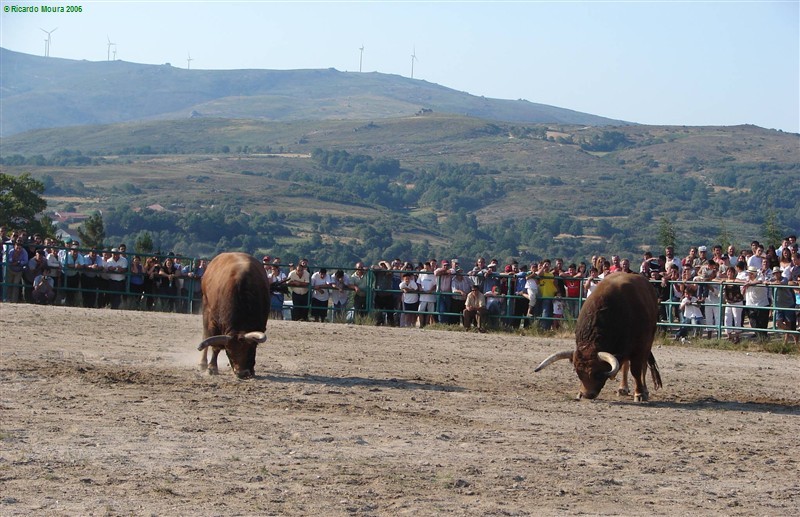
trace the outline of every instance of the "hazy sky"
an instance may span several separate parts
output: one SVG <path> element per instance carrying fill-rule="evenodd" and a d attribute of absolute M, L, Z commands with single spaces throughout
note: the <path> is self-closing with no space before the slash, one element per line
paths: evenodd
<path fill-rule="evenodd" d="M 364 46 L 362 71 L 411 76 L 412 51 L 417 56 L 413 77 L 490 98 L 527 100 L 638 123 L 681 125 L 730 125 L 746 123 L 800 133 L 800 0 L 778 1 L 637 2 L 567 1 L 417 2 L 409 1 L 293 2 L 110 1 L 30 2 L 0 0 L 0 45 L 8 49 L 43 56 L 46 34 L 40 29 L 52 30 L 50 57 L 106 61 L 108 37 L 115 45 L 117 60 L 185 67 L 190 53 L 192 69 L 276 69 L 333 68 L 343 71 L 359 71 L 360 46 Z M 11 6 L 79 5 L 81 13 L 6 13 Z"/>

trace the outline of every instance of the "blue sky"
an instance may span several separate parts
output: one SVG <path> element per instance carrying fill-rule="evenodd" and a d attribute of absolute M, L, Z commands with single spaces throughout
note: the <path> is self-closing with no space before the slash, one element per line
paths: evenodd
<path fill-rule="evenodd" d="M 0 1 L 0 46 L 13 50 L 43 56 L 45 33 L 40 29 L 53 30 L 50 57 L 106 61 L 108 37 L 116 46 L 118 60 L 185 67 L 190 53 L 192 69 L 276 69 L 333 68 L 357 72 L 363 44 L 363 71 L 411 76 L 411 52 L 417 56 L 413 77 L 474 94 L 503 99 L 523 99 L 603 116 L 648 124 L 693 125 L 730 125 L 746 123 L 800 133 L 800 0 L 781 1 L 637 2 L 576 1 L 572 2 L 410 2 L 284 2 L 48 1 Z M 4 11 L 8 5 L 81 5 L 82 13 L 45 13 L 23 14 Z"/>

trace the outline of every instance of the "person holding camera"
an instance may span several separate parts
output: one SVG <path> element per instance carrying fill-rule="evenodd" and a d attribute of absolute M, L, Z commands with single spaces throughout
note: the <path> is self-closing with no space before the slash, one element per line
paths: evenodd
<path fill-rule="evenodd" d="M 585 295 L 585 298 L 588 298 L 592 293 L 600 281 L 602 280 L 599 276 L 599 272 L 598 268 L 593 266 L 589 270 L 589 275 L 583 283 L 583 287 Z"/>
<path fill-rule="evenodd" d="M 684 341 L 688 335 L 689 329 L 689 325 L 704 325 L 704 318 L 701 308 L 701 302 L 695 295 L 695 291 L 691 289 L 685 289 L 681 301 L 679 308 L 683 316 L 683 325 L 675 336 L 675 340 Z M 699 330 L 695 330 L 694 335 L 697 336 Z"/>

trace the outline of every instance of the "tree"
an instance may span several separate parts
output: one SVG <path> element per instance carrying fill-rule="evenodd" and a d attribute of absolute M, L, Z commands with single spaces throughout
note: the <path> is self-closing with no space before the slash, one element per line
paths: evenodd
<path fill-rule="evenodd" d="M 88 248 L 92 247 L 103 248 L 106 235 L 102 216 L 99 212 L 94 212 L 83 224 L 77 231 L 82 246 Z"/>
<path fill-rule="evenodd" d="M 718 235 L 716 243 L 722 246 L 722 250 L 726 250 L 729 245 L 733 243 L 733 237 L 727 227 L 724 219 L 721 219 L 720 234 Z"/>
<path fill-rule="evenodd" d="M 779 227 L 774 209 L 770 208 L 767 213 L 764 223 L 764 234 L 767 244 L 780 245 L 782 238 L 782 234 Z"/>
<path fill-rule="evenodd" d="M 677 239 L 676 232 L 670 220 L 666 217 L 662 217 L 659 223 L 658 234 L 658 242 L 662 249 L 670 246 L 675 247 Z"/>
<path fill-rule="evenodd" d="M 153 252 L 154 246 L 151 234 L 145 231 L 141 231 L 136 238 L 134 245 L 134 249 L 136 253 L 141 254 L 150 254 Z"/>
<path fill-rule="evenodd" d="M 0 173 L 0 224 L 28 230 L 30 232 L 36 232 L 40 230 L 36 215 L 46 210 L 47 202 L 40 196 L 44 191 L 44 184 L 32 178 L 26 173 L 16 177 L 6 174 Z"/>

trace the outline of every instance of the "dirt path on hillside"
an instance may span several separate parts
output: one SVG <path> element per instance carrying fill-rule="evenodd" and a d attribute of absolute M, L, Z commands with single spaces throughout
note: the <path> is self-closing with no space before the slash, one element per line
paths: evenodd
<path fill-rule="evenodd" d="M 656 514 L 791 515 L 800 510 L 800 357 L 668 347 L 655 350 L 665 385 L 646 405 L 619 399 L 608 385 L 596 401 L 573 401 L 579 381 L 564 361 L 534 375 L 533 369 L 548 353 L 573 346 L 571 341 L 488 334 L 270 321 L 268 342 L 259 350 L 255 379 L 240 382 L 221 364 L 222 376 L 209 377 L 196 370 L 201 317 L 2 304 L 0 323 L 5 330 L 0 355 L 0 515 L 471 515 Z"/>

